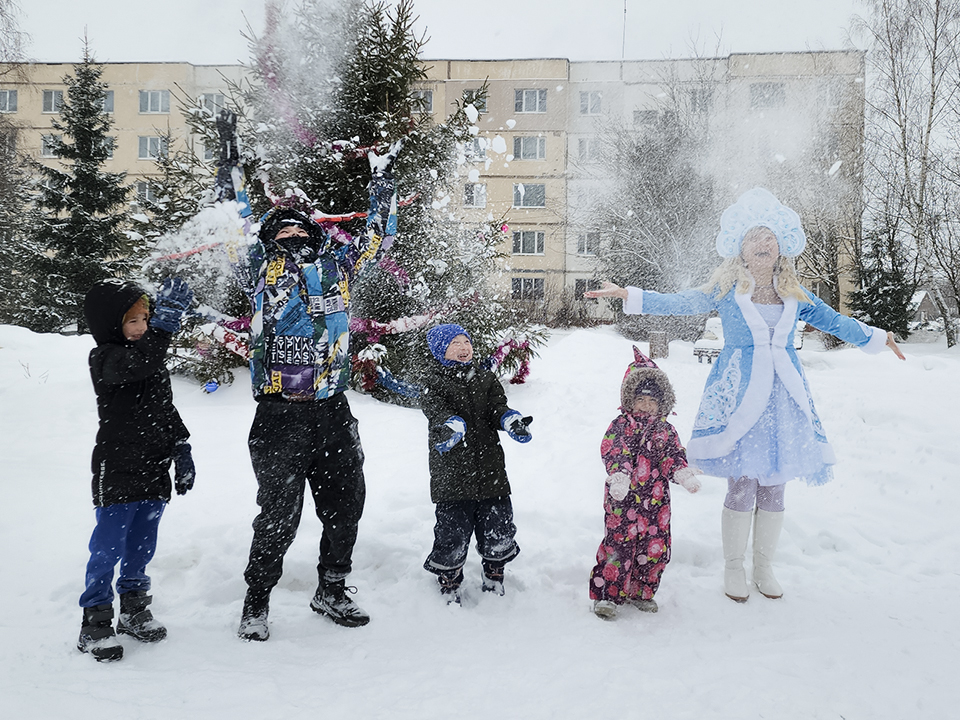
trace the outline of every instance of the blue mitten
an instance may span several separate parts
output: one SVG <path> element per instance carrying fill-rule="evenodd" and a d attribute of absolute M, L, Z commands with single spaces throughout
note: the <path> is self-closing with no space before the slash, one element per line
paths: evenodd
<path fill-rule="evenodd" d="M 181 496 L 193 488 L 196 473 L 195 466 L 192 456 L 192 449 L 189 443 L 184 442 L 177 445 L 174 449 L 174 459 L 175 477 L 174 482 L 176 493 Z"/>
<path fill-rule="evenodd" d="M 464 437 L 466 430 L 466 423 L 460 416 L 450 416 L 441 428 L 441 436 L 446 438 L 437 443 L 433 446 L 441 455 L 453 449 Z"/>
<path fill-rule="evenodd" d="M 156 299 L 154 310 L 149 322 L 150 326 L 171 333 L 179 332 L 182 314 L 189 308 L 193 298 L 193 293 L 186 282 L 179 278 L 166 278 L 163 283 Z"/>
<path fill-rule="evenodd" d="M 533 416 L 523 416 L 518 412 L 514 410 L 510 410 L 503 415 L 501 419 L 501 426 L 508 434 L 512 439 L 520 443 L 524 443 L 528 442 L 532 439 L 532 435 L 529 430 L 529 426 L 533 420 Z"/>

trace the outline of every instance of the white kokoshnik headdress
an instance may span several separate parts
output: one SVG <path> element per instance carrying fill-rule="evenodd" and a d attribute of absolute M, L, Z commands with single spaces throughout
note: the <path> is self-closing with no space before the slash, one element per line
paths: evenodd
<path fill-rule="evenodd" d="M 721 217 L 721 229 L 716 240 L 716 247 L 719 254 L 726 259 L 740 255 L 743 238 L 749 229 L 760 226 L 770 229 L 777 237 L 780 255 L 787 257 L 795 257 L 801 254 L 805 246 L 806 240 L 799 216 L 796 212 L 784 205 L 770 192 L 762 188 L 753 188 L 740 196 L 736 202 L 725 210 Z"/>

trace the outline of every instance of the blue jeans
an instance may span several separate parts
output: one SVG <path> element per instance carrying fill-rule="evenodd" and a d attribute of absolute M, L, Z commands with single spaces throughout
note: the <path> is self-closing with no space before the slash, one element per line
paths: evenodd
<path fill-rule="evenodd" d="M 80 598 L 79 605 L 86 608 L 113 602 L 112 583 L 115 565 L 120 562 L 119 577 L 116 584 L 118 594 L 139 591 L 150 591 L 150 579 L 145 572 L 146 567 L 155 554 L 158 527 L 166 502 L 158 500 L 147 500 L 96 508 L 96 524 L 89 543 L 90 557 L 86 570 L 86 588 Z"/>

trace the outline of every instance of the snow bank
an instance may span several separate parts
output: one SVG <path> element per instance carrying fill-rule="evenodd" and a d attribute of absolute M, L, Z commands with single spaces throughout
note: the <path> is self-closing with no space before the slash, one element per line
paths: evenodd
<path fill-rule="evenodd" d="M 4 498 L 0 511 L 0 542 L 6 550 L 0 600 L 0 711 L 2 717 L 269 718 L 586 718 L 599 714 L 628 718 L 945 718 L 956 712 L 955 656 L 960 636 L 956 611 L 960 538 L 954 527 L 960 491 L 957 481 L 960 353 L 938 345 L 907 345 L 908 362 L 853 351 L 799 351 L 825 426 L 840 459 L 834 483 L 816 489 L 791 483 L 777 572 L 787 594 L 778 602 L 755 596 L 740 606 L 722 596 L 719 520 L 725 482 L 707 477 L 699 495 L 674 491 L 674 555 L 657 598 L 662 610 L 654 616 L 627 610 L 613 623 L 600 621 L 588 610 L 587 577 L 602 534 L 600 436 L 616 413 L 620 378 L 631 357 L 630 343 L 608 329 L 557 333 L 535 362 L 527 385 L 507 387 L 512 406 L 534 417 L 534 442 L 520 446 L 504 438 L 522 552 L 508 567 L 505 598 L 481 595 L 479 561 L 471 549 L 463 609 L 446 608 L 421 564 L 432 542 L 433 507 L 429 501 L 423 414 L 350 394 L 367 456 L 368 499 L 350 580 L 373 620 L 367 628 L 343 629 L 309 611 L 320 526 L 309 503 L 271 604 L 272 638 L 265 644 L 244 644 L 235 637 L 257 491 L 244 444 L 254 408 L 245 378 L 208 396 L 190 382 L 174 379 L 176 401 L 192 434 L 199 477 L 194 491 L 172 501 L 164 517 L 153 576 L 156 614 L 169 628 L 168 640 L 151 647 L 124 638 L 124 661 L 102 666 L 75 650 L 86 547 L 93 524 L 88 465 L 96 428 L 95 404 L 86 366 L 90 338 L 37 335 L 18 328 L 0 327 L 0 437 Z M 708 366 L 696 363 L 690 344 L 675 342 L 662 365 L 678 391 L 676 426 L 687 439 Z"/>

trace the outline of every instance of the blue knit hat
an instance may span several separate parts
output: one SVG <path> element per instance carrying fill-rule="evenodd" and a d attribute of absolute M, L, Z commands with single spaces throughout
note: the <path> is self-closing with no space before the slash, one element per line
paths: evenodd
<path fill-rule="evenodd" d="M 431 354 L 444 365 L 452 365 L 454 361 L 446 360 L 445 355 L 448 348 L 453 339 L 459 335 L 465 335 L 472 344 L 472 339 L 469 333 L 462 326 L 455 324 L 442 324 L 432 327 L 427 333 L 427 341 Z"/>

